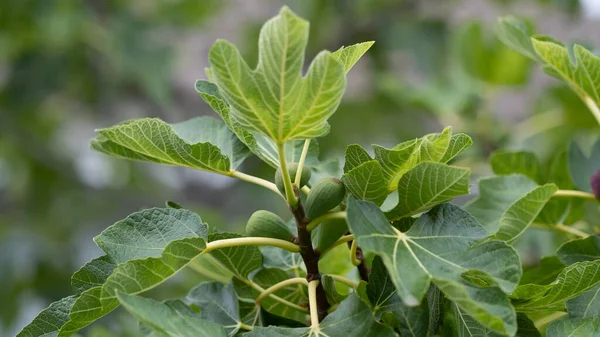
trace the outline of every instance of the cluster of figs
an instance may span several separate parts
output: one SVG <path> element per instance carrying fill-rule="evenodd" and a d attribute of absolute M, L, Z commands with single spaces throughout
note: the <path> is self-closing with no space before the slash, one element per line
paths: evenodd
<path fill-rule="evenodd" d="M 328 177 L 321 180 L 313 186 L 307 196 L 303 205 L 306 218 L 310 221 L 326 213 L 331 210 L 339 207 L 345 196 L 345 188 L 343 184 L 339 179 L 332 177 Z M 253 237 L 266 237 L 292 241 L 294 238 L 289 225 L 278 215 L 265 210 L 259 210 L 252 214 L 247 223 L 246 228 L 247 235 Z M 311 177 L 311 171 L 308 167 L 304 166 L 302 170 L 299 189 L 306 185 L 309 181 Z M 285 194 L 285 190 L 281 168 L 276 171 L 274 180 L 277 187 L 281 192 Z M 288 163 L 288 170 L 291 181 L 295 181 L 298 165 L 297 163 Z M 322 250 L 328 247 L 321 247 L 317 244 L 316 250 Z M 326 244 L 322 239 L 318 241 Z M 334 219 L 330 221 L 340 221 Z"/>

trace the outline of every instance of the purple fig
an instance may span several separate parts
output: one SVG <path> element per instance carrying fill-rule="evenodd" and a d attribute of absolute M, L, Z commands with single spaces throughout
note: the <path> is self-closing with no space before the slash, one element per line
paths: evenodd
<path fill-rule="evenodd" d="M 597 199 L 600 199 L 600 169 L 598 169 L 592 176 L 590 179 L 590 183 L 591 187 L 593 193 Z"/>

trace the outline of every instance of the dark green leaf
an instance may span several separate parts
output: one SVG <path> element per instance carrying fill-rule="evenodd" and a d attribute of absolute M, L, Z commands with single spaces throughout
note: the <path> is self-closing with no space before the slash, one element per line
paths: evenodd
<path fill-rule="evenodd" d="M 242 322 L 240 316 L 237 296 L 231 283 L 227 285 L 216 282 L 205 282 L 192 289 L 186 298 L 201 309 L 201 317 L 209 321 L 214 322 L 222 326 L 226 329 L 229 336 L 235 335 L 238 331 Z"/>
<path fill-rule="evenodd" d="M 596 170 L 600 169 L 600 138 L 594 144 L 588 154 L 585 153 L 576 142 L 571 142 L 568 153 L 568 164 L 571 180 L 572 178 L 573 183 L 577 189 L 588 192 L 592 192 L 590 180 Z"/>

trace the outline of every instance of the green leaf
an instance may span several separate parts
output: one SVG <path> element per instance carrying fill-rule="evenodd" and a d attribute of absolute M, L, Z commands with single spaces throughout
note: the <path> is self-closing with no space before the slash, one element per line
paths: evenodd
<path fill-rule="evenodd" d="M 573 53 L 574 59 L 572 59 L 568 49 L 559 42 L 543 37 L 537 37 L 532 39 L 532 43 L 536 52 L 548 68 L 552 69 L 552 74 L 555 74 L 569 85 L 591 109 L 595 109 L 594 115 L 600 114 L 599 106 L 600 104 L 600 58 L 593 53 L 582 46 L 577 44 L 573 45 Z"/>
<path fill-rule="evenodd" d="M 324 252 L 328 248 L 348 231 L 347 225 L 345 219 L 331 219 L 323 222 L 315 229 L 311 231 L 311 235 L 312 241 L 314 248 L 320 252 Z"/>
<path fill-rule="evenodd" d="M 349 227 L 363 250 L 373 252 L 381 257 L 390 274 L 391 279 L 404 303 L 409 306 L 418 306 L 432 281 L 450 300 L 481 323 L 497 332 L 510 334 L 516 332 L 516 318 L 515 313 L 504 292 L 512 292 L 516 286 L 521 275 L 521 269 L 518 255 L 514 249 L 500 241 L 492 241 L 471 247 L 475 243 L 486 237 L 488 233 L 471 215 L 457 207 L 449 204 L 439 205 L 420 217 L 407 232 L 403 233 L 391 226 L 383 214 L 375 204 L 350 198 L 348 206 L 348 219 Z M 495 283 L 482 287 L 471 282 L 463 275 L 472 273 L 476 270 L 479 277 L 485 276 L 484 280 L 491 280 Z"/>
<path fill-rule="evenodd" d="M 553 183 L 539 186 L 533 181 L 522 175 L 507 175 L 483 179 L 479 183 L 479 197 L 467 206 L 466 210 L 473 214 L 482 225 L 491 233 L 496 233 L 494 239 L 506 241 L 512 241 L 522 234 L 538 215 L 557 189 Z"/>
<path fill-rule="evenodd" d="M 540 260 L 540 264 L 538 266 L 524 270 L 523 275 L 520 280 L 520 284 L 531 284 L 546 285 L 552 283 L 563 270 L 565 266 L 560 260 L 557 256 L 552 256 L 548 257 L 545 257 Z"/>
<path fill-rule="evenodd" d="M 318 329 L 314 328 L 294 328 L 270 327 L 266 328 L 258 326 L 244 336 L 248 337 L 360 337 L 395 337 L 396 335 L 390 328 L 375 321 L 370 308 L 355 295 L 351 294 L 346 300 L 345 299 L 335 311 L 327 316 L 320 324 Z"/>
<path fill-rule="evenodd" d="M 286 271 L 295 270 L 301 270 L 305 268 L 304 263 L 300 254 L 287 251 L 277 247 L 266 246 L 261 248 L 261 252 L 263 257 L 263 261 L 262 266 L 265 268 L 278 268 Z"/>
<path fill-rule="evenodd" d="M 444 163 L 448 163 L 458 155 L 463 152 L 467 149 L 472 145 L 472 139 L 467 135 L 463 133 L 452 135 L 450 142 L 446 151 L 444 155 L 441 159 L 440 162 Z"/>
<path fill-rule="evenodd" d="M 416 307 L 409 307 L 404 304 L 399 296 L 395 287 L 383 263 L 381 257 L 376 256 L 372 264 L 371 272 L 369 276 L 369 282 L 366 287 L 366 291 L 367 297 L 377 317 L 383 313 L 382 318 L 384 322 L 392 327 L 403 336 L 428 336 L 430 327 L 429 322 L 428 305 L 425 301 Z"/>
<path fill-rule="evenodd" d="M 533 60 L 540 60 L 532 45 L 530 36 L 533 34 L 531 24 L 525 22 L 511 16 L 508 16 L 499 18 L 495 28 L 496 36 L 505 44 L 512 49 Z"/>
<path fill-rule="evenodd" d="M 566 267 L 559 275 L 553 283 L 546 285 L 533 285 L 529 284 L 521 285 L 510 296 L 515 299 L 513 303 L 516 309 L 523 312 L 561 310 L 564 306 L 564 302 L 581 294 L 593 288 L 600 280 L 600 260 L 594 261 L 579 262 Z"/>
<path fill-rule="evenodd" d="M 211 255 L 238 278 L 247 279 L 249 273 L 261 267 L 262 263 L 262 255 L 258 247 L 254 246 L 238 246 L 236 247 L 222 248 L 211 251 Z M 242 235 L 231 233 L 219 232 L 221 233 L 211 233 L 208 237 L 209 242 L 227 239 L 244 237 Z"/>
<path fill-rule="evenodd" d="M 454 304 L 452 304 L 452 308 L 458 337 L 501 337 L 506 335 L 496 333 L 485 327 L 480 324 L 471 317 L 463 312 Z M 541 337 L 540 333 L 537 329 L 534 324 L 525 314 L 519 313 L 517 316 L 518 329 L 515 337 Z"/>
<path fill-rule="evenodd" d="M 380 164 L 377 160 L 371 160 L 361 164 L 358 166 L 353 168 L 342 176 L 342 181 L 347 189 L 358 199 L 371 201 L 378 205 L 378 206 L 382 204 L 388 195 L 388 191 L 386 187 L 386 182 L 384 178 Z"/>
<path fill-rule="evenodd" d="M 115 261 L 120 263 L 102 284 L 85 290 L 76 300 L 70 312 L 70 319 L 60 330 L 59 337 L 67 337 L 113 310 L 119 305 L 114 291 L 130 294 L 136 294 L 152 288 L 163 282 L 189 263 L 193 259 L 201 254 L 205 246 L 207 227 L 195 213 L 185 210 L 155 208 L 135 213 L 109 227 L 95 239 L 101 248 Z M 100 283 L 102 279 L 99 273 L 96 282 Z M 130 241 L 135 237 L 140 241 Z"/>
<path fill-rule="evenodd" d="M 534 153 L 526 151 L 510 151 L 501 150 L 494 152 L 490 158 L 490 164 L 494 173 L 498 175 L 522 174 L 539 183 L 542 181 L 541 174 L 542 176 L 542 171 L 541 164 Z"/>
<path fill-rule="evenodd" d="M 567 301 L 566 303 L 566 307 L 570 317 L 578 317 L 582 318 L 595 317 L 600 317 L 600 285 L 593 288 L 574 298 Z"/>
<path fill-rule="evenodd" d="M 364 163 L 373 160 L 364 148 L 357 144 L 351 144 L 346 148 L 345 155 L 344 174 Z"/>
<path fill-rule="evenodd" d="M 139 320 L 154 331 L 159 333 L 163 336 L 176 337 L 226 337 L 227 334 L 224 328 L 216 324 L 191 315 L 185 312 L 177 311 L 167 305 L 154 300 L 136 296 L 118 293 L 118 299 L 122 306 Z"/>
<path fill-rule="evenodd" d="M 337 289 L 335 280 L 330 276 L 326 275 L 322 275 L 321 280 L 322 285 L 326 294 L 328 302 L 332 305 L 340 303 L 347 298 L 347 295 L 340 294 Z"/>
<path fill-rule="evenodd" d="M 308 22 L 298 17 L 285 6 L 277 16 L 267 21 L 261 30 L 259 41 L 259 62 L 253 71 L 242 58 L 237 48 L 229 42 L 218 40 L 209 51 L 209 59 L 213 79 L 220 89 L 222 95 L 231 107 L 231 117 L 246 130 L 258 132 L 280 143 L 293 139 L 313 138 L 325 135 L 330 130 L 326 120 L 336 111 L 345 89 L 345 67 L 331 52 L 323 51 L 316 56 L 304 77 L 302 77 L 305 50 L 308 38 Z"/>
<path fill-rule="evenodd" d="M 565 243 L 558 249 L 557 254 L 560 259 L 564 264 L 569 265 L 579 262 L 600 260 L 600 237 L 596 236 L 591 236 L 586 238 L 573 240 Z"/>
<path fill-rule="evenodd" d="M 572 142 L 569 147 L 568 154 L 568 166 L 571 178 L 575 187 L 580 190 L 592 193 L 590 181 L 592 176 L 600 167 L 600 138 L 593 145 L 589 154 L 586 154 L 576 142 Z"/>
<path fill-rule="evenodd" d="M 101 286 L 112 273 L 117 265 L 113 259 L 106 254 L 87 263 L 75 273 L 73 275 L 71 279 L 71 283 L 77 294 L 80 294 L 85 291 L 94 287 Z"/>
<path fill-rule="evenodd" d="M 418 165 L 403 175 L 398 184 L 398 204 L 392 209 L 385 213 L 391 219 L 397 219 L 414 215 L 426 211 L 436 205 L 450 200 L 455 197 L 469 193 L 469 184 L 470 170 L 467 168 L 460 168 L 436 163 L 426 162 Z"/>
<path fill-rule="evenodd" d="M 549 325 L 546 331 L 546 337 L 552 337 L 577 336 L 596 337 L 600 337 L 600 319 L 596 317 L 592 317 L 588 318 L 565 318 L 554 321 Z"/>
<path fill-rule="evenodd" d="M 23 328 L 19 334 L 15 337 L 51 336 L 56 334 L 60 329 L 69 319 L 69 312 L 76 299 L 76 296 L 69 296 L 51 304 L 49 307 L 43 310 L 35 317 L 33 321 Z"/>
<path fill-rule="evenodd" d="M 153 208 L 134 213 L 110 226 L 93 239 L 97 245 L 112 259 L 118 263 L 149 257 L 160 257 L 164 248 L 172 241 L 192 237 L 201 237 L 206 238 L 208 230 L 207 224 L 202 222 L 201 218 L 196 214 L 187 210 L 179 210 L 168 208 Z"/>
<path fill-rule="evenodd" d="M 127 121 L 109 128 L 98 130 L 99 136 L 92 141 L 92 148 L 106 154 L 136 160 L 147 161 L 171 165 L 183 166 L 228 175 L 231 169 L 235 169 L 248 155 L 248 150 L 228 128 L 224 122 L 210 117 L 198 117 L 184 122 L 170 125 L 156 118 L 149 118 Z"/>
<path fill-rule="evenodd" d="M 344 65 L 345 72 L 347 73 L 375 42 L 373 41 L 370 41 L 361 43 L 346 47 L 342 47 L 332 54 L 333 56 Z"/>
<path fill-rule="evenodd" d="M 242 323 L 239 311 L 238 299 L 231 282 L 227 286 L 217 282 L 206 282 L 200 284 L 189 292 L 187 299 L 192 303 L 201 309 L 201 317 L 209 321 L 214 322 L 222 326 L 226 329 L 229 336 L 235 335 L 239 330 Z"/>

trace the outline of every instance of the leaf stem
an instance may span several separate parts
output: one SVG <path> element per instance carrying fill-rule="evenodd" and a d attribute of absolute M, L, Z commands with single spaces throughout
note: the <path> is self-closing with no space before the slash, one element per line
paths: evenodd
<path fill-rule="evenodd" d="M 356 258 L 356 254 L 358 246 L 357 241 L 355 240 L 353 240 L 350 249 L 350 257 L 351 263 L 355 266 L 356 266 L 360 265 L 362 261 L 361 261 Z"/>
<path fill-rule="evenodd" d="M 330 277 L 333 279 L 338 282 L 343 283 L 353 288 L 357 288 L 358 287 L 358 283 L 348 278 L 339 275 L 331 274 L 326 275 Z"/>
<path fill-rule="evenodd" d="M 574 190 L 559 190 L 555 192 L 553 196 L 558 197 L 572 197 L 588 199 L 593 200 L 598 200 L 593 194 L 586 192 Z"/>
<path fill-rule="evenodd" d="M 201 254 L 205 254 L 211 251 L 216 249 L 233 247 L 240 246 L 253 246 L 257 245 L 262 246 L 274 246 L 288 251 L 297 253 L 301 251 L 300 246 L 288 241 L 277 239 L 272 238 L 254 237 L 243 237 L 239 238 L 226 239 L 209 242 L 206 247 Z"/>
<path fill-rule="evenodd" d="M 346 219 L 347 212 L 343 211 L 339 211 L 337 212 L 329 212 L 317 217 L 308 223 L 307 228 L 308 232 L 313 230 L 320 224 L 326 220 L 335 219 Z"/>
<path fill-rule="evenodd" d="M 275 184 L 266 180 L 250 175 L 235 170 L 231 170 L 229 175 L 232 177 L 261 186 L 266 188 L 272 191 L 281 197 L 285 199 L 285 197 L 280 193 Z"/>
<path fill-rule="evenodd" d="M 307 308 L 298 305 L 280 297 L 274 294 L 269 294 L 269 297 L 282 304 L 290 307 L 302 312 L 308 312 Z M 239 279 L 243 282 L 258 292 L 262 294 L 262 293 L 267 290 L 263 288 L 259 285 L 250 280 L 246 279 Z"/>
<path fill-rule="evenodd" d="M 285 188 L 286 199 L 288 203 L 292 209 L 296 209 L 298 205 L 298 201 L 295 195 L 287 167 L 287 163 L 285 157 L 284 147 L 284 143 L 277 143 L 281 172 L 282 170 L 282 176 Z"/>
<path fill-rule="evenodd" d="M 568 314 L 565 312 L 556 312 L 544 317 L 543 317 L 539 319 L 534 322 L 534 326 L 538 329 L 540 329 L 547 325 L 551 322 L 557 319 L 566 315 Z"/>
<path fill-rule="evenodd" d="M 323 252 L 319 255 L 322 257 L 323 256 L 334 248 L 341 244 L 354 240 L 354 235 L 350 234 L 351 235 L 346 235 L 341 237 L 341 238 L 336 241 L 329 247 Z"/>
<path fill-rule="evenodd" d="M 554 230 L 557 231 L 574 235 L 582 238 L 586 238 L 590 236 L 591 235 L 580 230 L 570 226 L 566 226 L 563 224 L 549 225 L 533 223 L 531 226 L 535 228 L 546 229 Z"/>
<path fill-rule="evenodd" d="M 586 104 L 600 125 L 600 109 L 596 103 L 588 96 L 585 96 L 584 99 L 583 99 Z"/>
<path fill-rule="evenodd" d="M 317 288 L 320 283 L 320 280 L 313 280 L 308 283 L 309 307 L 310 305 L 311 330 L 318 336 L 320 331 L 319 324 L 319 318 L 317 306 Z"/>
<path fill-rule="evenodd" d="M 296 277 L 298 278 L 293 278 L 285 280 L 275 284 L 272 286 L 263 291 L 255 301 L 256 304 L 259 305 L 261 304 L 262 300 L 271 294 L 277 291 L 290 285 L 299 284 L 309 285 L 306 279 L 301 277 Z"/>
<path fill-rule="evenodd" d="M 239 322 L 238 325 L 239 328 L 242 329 L 249 331 L 252 331 L 253 330 L 253 326 L 245 324 L 241 322 Z"/>
<path fill-rule="evenodd" d="M 301 191 L 308 195 L 309 191 L 310 193 L 310 189 L 309 187 L 305 185 L 305 187 L 304 185 L 301 189 Z"/>
<path fill-rule="evenodd" d="M 301 155 L 299 160 L 294 182 L 296 186 L 300 187 L 302 171 L 307 155 L 311 140 L 312 139 L 306 139 L 302 150 Z"/>

